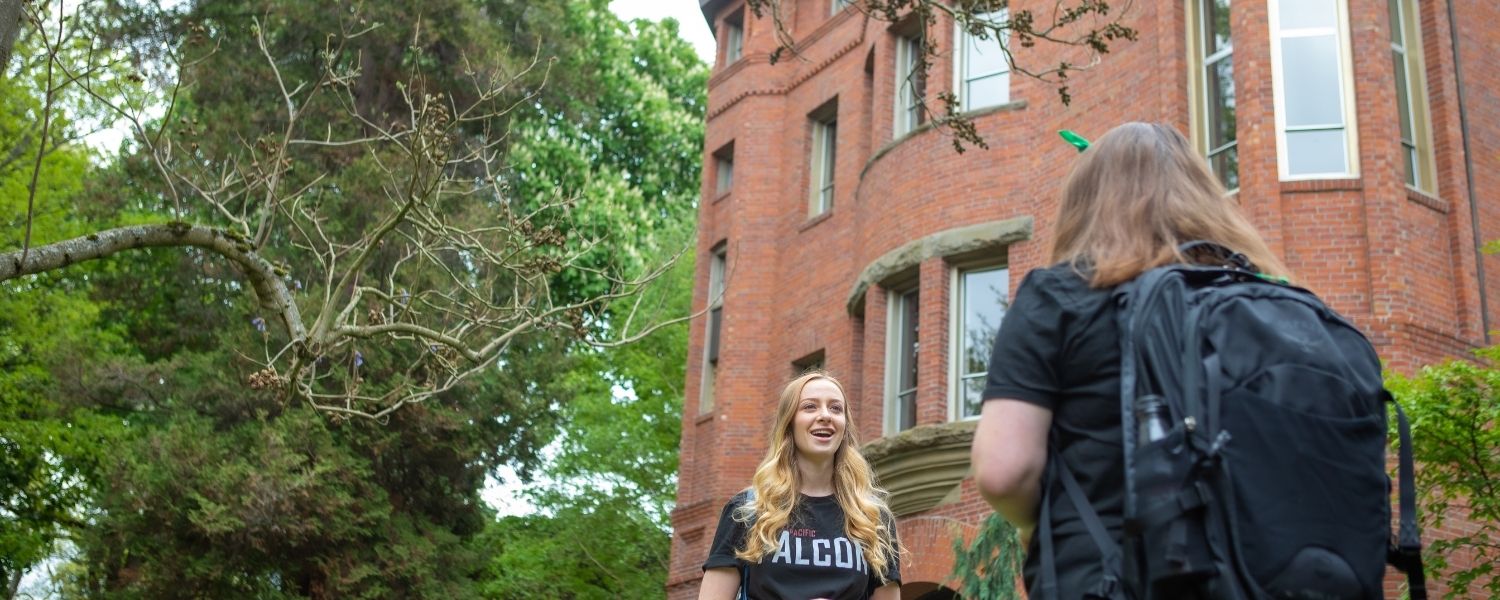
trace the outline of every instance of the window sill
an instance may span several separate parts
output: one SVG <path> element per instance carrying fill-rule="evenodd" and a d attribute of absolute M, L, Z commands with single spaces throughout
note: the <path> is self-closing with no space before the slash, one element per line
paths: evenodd
<path fill-rule="evenodd" d="M 946 502 L 957 500 L 959 485 L 969 473 L 971 447 L 977 419 L 939 424 L 920 426 L 876 440 L 865 445 L 860 451 L 876 472 L 879 484 L 889 492 L 888 506 L 895 516 L 903 516 L 928 510 Z"/>
<path fill-rule="evenodd" d="M 717 415 L 716 408 L 695 418 L 695 425 L 701 425 L 713 420 Z"/>
<path fill-rule="evenodd" d="M 1446 214 L 1450 212 L 1450 206 L 1449 202 L 1437 197 L 1429 195 L 1417 189 L 1408 186 L 1405 188 L 1407 200 L 1413 203 L 1442 214 Z"/>
<path fill-rule="evenodd" d="M 716 204 L 724 200 L 733 194 L 731 189 L 722 193 L 715 195 L 711 200 L 710 204 Z"/>
<path fill-rule="evenodd" d="M 1281 180 L 1280 185 L 1280 193 L 1303 193 L 1333 191 L 1359 191 L 1363 189 L 1363 178 L 1356 177 L 1350 178 L 1326 178 L 1291 180 Z"/>
<path fill-rule="evenodd" d="M 830 219 L 833 214 L 833 210 L 831 209 L 809 219 L 799 226 L 798 231 L 800 233 L 812 228 Z"/>

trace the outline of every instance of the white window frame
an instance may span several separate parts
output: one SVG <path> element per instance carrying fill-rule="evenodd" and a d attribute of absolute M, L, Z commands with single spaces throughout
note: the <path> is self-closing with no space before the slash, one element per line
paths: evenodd
<path fill-rule="evenodd" d="M 899 389 L 902 366 L 902 350 L 905 340 L 901 337 L 905 334 L 904 309 L 909 302 L 915 302 L 918 318 L 915 343 L 918 349 L 913 355 L 913 363 L 919 363 L 921 336 L 920 309 L 921 295 L 918 286 L 914 284 L 908 287 L 887 290 L 886 344 L 883 424 L 886 437 L 901 432 L 901 397 L 905 391 L 914 395 L 920 387 L 920 375 L 911 390 Z M 912 420 L 913 426 L 917 425 L 914 396 Z"/>
<path fill-rule="evenodd" d="M 1393 60 L 1400 60 L 1404 66 L 1407 112 L 1403 115 L 1397 105 L 1397 118 L 1405 120 L 1412 140 L 1400 139 L 1402 169 L 1406 169 L 1407 153 L 1410 152 L 1412 162 L 1406 186 L 1425 193 L 1436 194 L 1436 181 L 1429 108 L 1419 11 L 1419 5 L 1411 0 L 1389 0 L 1388 6 L 1397 9 L 1390 17 L 1390 28 L 1401 33 L 1401 43 L 1391 41 Z"/>
<path fill-rule="evenodd" d="M 837 148 L 837 118 L 832 118 L 825 121 L 814 118 L 812 122 L 812 140 L 810 152 L 809 190 L 808 195 L 808 218 L 816 217 L 832 210 L 834 202 Z"/>
<path fill-rule="evenodd" d="M 898 36 L 895 46 L 896 54 L 896 67 L 894 71 L 896 89 L 894 105 L 893 138 L 898 138 L 915 130 L 923 124 L 923 119 L 921 103 L 925 98 L 920 97 L 914 91 L 911 85 L 912 76 L 917 64 L 914 55 L 921 52 L 921 37 L 917 36 Z M 923 75 L 922 95 L 925 96 L 926 81 Z"/>
<path fill-rule="evenodd" d="M 1279 179 L 1285 181 L 1352 178 L 1360 176 L 1358 135 L 1352 66 L 1352 52 L 1350 43 L 1349 20 L 1346 0 L 1332 0 L 1335 6 L 1336 22 L 1333 27 L 1302 28 L 1283 30 L 1280 25 L 1280 3 L 1302 0 L 1270 0 L 1267 5 L 1271 39 L 1271 55 L 1277 146 L 1277 156 Z M 1339 172 L 1304 173 L 1291 176 L 1288 152 L 1283 63 L 1282 40 L 1288 38 L 1325 36 L 1335 35 L 1341 94 L 1341 112 L 1343 123 L 1338 125 L 1328 124 L 1301 126 L 1292 131 L 1328 131 L 1343 130 L 1346 170 Z"/>
<path fill-rule="evenodd" d="M 1207 26 L 1204 5 L 1217 0 L 1189 0 L 1187 4 L 1188 44 L 1190 54 L 1189 91 L 1191 119 L 1194 134 L 1193 141 L 1214 174 L 1231 194 L 1238 190 L 1240 181 L 1237 136 L 1239 130 L 1236 122 L 1236 138 L 1218 147 L 1210 147 L 1213 142 L 1213 127 L 1210 120 L 1219 107 L 1210 105 L 1209 74 L 1220 63 L 1228 60 L 1232 78 L 1234 74 L 1233 63 L 1234 40 L 1231 33 L 1227 46 L 1205 56 L 1210 43 L 1211 28 Z M 1216 168 L 1214 158 L 1224 153 L 1233 153 L 1236 173 L 1235 186 L 1231 188 Z"/>
<path fill-rule="evenodd" d="M 724 335 L 723 312 L 723 302 L 727 264 L 727 246 L 721 244 L 712 251 L 710 260 L 708 294 L 706 301 L 709 318 L 705 319 L 699 407 L 699 415 L 711 412 L 715 407 L 715 391 L 717 370 L 717 361 L 710 361 L 714 332 L 714 315 L 716 311 L 719 316 L 718 341 L 721 357 Z"/>
<path fill-rule="evenodd" d="M 948 391 L 948 417 L 950 421 L 971 420 L 979 418 L 979 413 L 963 416 L 963 380 L 986 377 L 986 371 L 968 374 L 963 374 L 964 326 L 963 320 L 964 314 L 964 275 L 968 273 L 1001 270 L 1006 271 L 1006 301 L 1008 306 L 1010 298 L 1009 262 L 988 260 L 983 262 L 958 263 L 950 268 L 950 294 L 948 326 L 949 340 Z"/>
<path fill-rule="evenodd" d="M 979 40 L 967 32 L 961 23 L 955 22 L 955 40 L 953 57 L 954 65 L 954 77 L 953 88 L 960 102 L 960 111 L 964 112 L 1003 105 L 1011 102 L 1010 93 L 1010 76 L 1012 69 L 1008 59 L 1002 70 L 970 76 L 967 57 L 969 45 L 978 42 L 987 44 L 996 43 L 995 39 Z M 1005 97 L 995 101 L 976 106 L 974 100 L 968 92 L 969 82 L 1002 75 L 1005 80 Z M 1008 20 L 1008 9 L 1004 9 L 995 12 L 974 14 L 973 18 L 999 23 Z M 1007 45 L 1007 39 L 1001 39 L 997 41 L 1003 47 Z"/>

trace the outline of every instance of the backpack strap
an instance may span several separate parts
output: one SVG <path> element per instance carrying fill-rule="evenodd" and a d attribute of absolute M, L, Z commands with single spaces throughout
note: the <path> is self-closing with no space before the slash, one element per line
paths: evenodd
<path fill-rule="evenodd" d="M 737 600 L 749 600 L 748 589 L 748 582 L 749 566 L 742 561 L 738 568 L 740 576 L 740 583 Z M 751 505 L 755 502 L 756 494 L 754 487 L 750 486 L 744 492 L 744 498 L 741 505 Z M 754 522 L 752 519 L 747 525 Z"/>
<path fill-rule="evenodd" d="M 1416 505 L 1414 481 L 1414 463 L 1409 422 L 1402 408 L 1387 391 L 1382 391 L 1387 402 L 1395 406 L 1398 423 L 1399 448 L 1398 453 L 1399 525 L 1396 543 L 1388 549 L 1388 562 L 1407 575 L 1409 596 L 1413 600 L 1424 600 L 1428 597 L 1425 585 L 1425 574 L 1421 558 L 1420 530 L 1416 521 Z"/>
<path fill-rule="evenodd" d="M 1075 477 L 1058 451 L 1049 444 L 1049 476 L 1044 479 L 1047 491 L 1043 496 L 1039 519 L 1042 578 L 1037 596 L 1044 600 L 1056 600 L 1058 596 L 1058 581 L 1052 531 L 1051 484 L 1054 477 L 1060 481 L 1069 500 L 1074 506 L 1100 553 L 1101 567 L 1101 577 L 1083 597 L 1088 599 L 1113 600 L 1124 598 L 1124 588 L 1120 573 L 1123 555 L 1121 548 L 1109 535 L 1105 527 L 1083 492 Z"/>

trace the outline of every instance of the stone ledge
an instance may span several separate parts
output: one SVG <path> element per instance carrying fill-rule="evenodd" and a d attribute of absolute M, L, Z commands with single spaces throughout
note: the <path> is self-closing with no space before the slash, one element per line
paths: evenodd
<path fill-rule="evenodd" d="M 941 231 L 907 243 L 888 252 L 868 265 L 859 276 L 849 294 L 846 304 L 849 314 L 858 316 L 863 314 L 865 293 L 868 288 L 904 271 L 915 268 L 924 260 L 941 256 L 946 257 L 991 248 L 997 248 L 1031 238 L 1033 231 L 1033 217 L 1025 215 L 1004 220 L 988 222 Z"/>
<path fill-rule="evenodd" d="M 876 472 L 880 485 L 889 492 L 888 506 L 897 517 L 924 511 L 956 498 L 959 483 L 968 476 L 970 464 L 970 449 L 977 421 L 969 420 L 918 427 L 873 441 L 862 448 L 862 453 Z"/>

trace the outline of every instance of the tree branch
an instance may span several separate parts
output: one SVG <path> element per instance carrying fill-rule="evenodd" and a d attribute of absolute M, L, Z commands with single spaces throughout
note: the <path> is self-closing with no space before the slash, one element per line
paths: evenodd
<path fill-rule="evenodd" d="M 0 282 L 68 267 L 78 263 L 108 257 L 126 250 L 159 247 L 197 247 L 216 253 L 236 264 L 251 283 L 262 306 L 278 312 L 292 340 L 306 339 L 306 332 L 297 305 L 286 285 L 271 264 L 253 251 L 243 237 L 225 230 L 178 222 L 162 224 L 138 225 L 111 229 L 30 249 L 29 253 L 22 251 L 0 252 Z"/>

